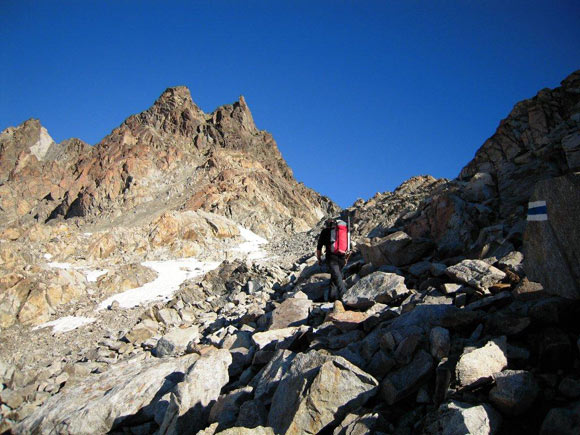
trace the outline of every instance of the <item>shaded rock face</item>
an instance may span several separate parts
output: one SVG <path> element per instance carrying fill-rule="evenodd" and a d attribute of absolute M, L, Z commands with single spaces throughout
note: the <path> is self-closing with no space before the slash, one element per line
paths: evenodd
<path fill-rule="evenodd" d="M 542 283 L 547 292 L 572 299 L 580 299 L 580 228 L 575 217 L 580 216 L 580 174 L 570 174 L 563 177 L 543 181 L 537 184 L 529 202 L 545 201 L 547 209 L 546 220 L 528 221 L 524 235 L 524 265 L 528 276 L 531 280 Z"/>
<path fill-rule="evenodd" d="M 334 204 L 294 180 L 292 172 L 283 159 L 272 136 L 256 128 L 250 111 L 243 97 L 233 104 L 220 107 L 213 114 L 205 114 L 194 104 L 187 87 L 168 88 L 149 109 L 131 117 L 93 148 L 74 140 L 56 145 L 38 121 L 32 120 L 18 127 L 5 130 L 0 137 L 0 180 L 6 183 L 0 186 L 2 213 L 5 219 L 22 222 L 33 218 L 42 221 L 60 218 L 84 217 L 94 221 L 130 210 L 138 213 L 148 208 L 167 210 L 178 209 L 211 211 L 229 217 L 262 235 L 270 236 L 279 228 L 305 231 L 325 216 L 338 210 Z"/>

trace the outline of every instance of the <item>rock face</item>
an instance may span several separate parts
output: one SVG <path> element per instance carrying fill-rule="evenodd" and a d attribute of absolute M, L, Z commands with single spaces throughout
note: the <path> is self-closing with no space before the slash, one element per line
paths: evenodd
<path fill-rule="evenodd" d="M 579 226 L 573 216 L 580 216 L 580 174 L 570 174 L 566 176 L 543 181 L 537 184 L 533 194 L 530 198 L 530 202 L 545 201 L 546 211 L 546 220 L 528 221 L 524 237 L 524 263 L 529 279 L 542 283 L 547 292 L 572 299 L 580 299 L 580 234 Z"/>
<path fill-rule="evenodd" d="M 182 379 L 189 366 L 198 359 L 198 355 L 190 355 L 177 359 L 144 361 L 138 364 L 128 363 L 118 366 L 116 370 L 91 378 L 62 395 L 53 397 L 44 407 L 39 409 L 18 426 L 17 432 L 46 434 L 55 433 L 107 433 L 126 419 L 131 418 L 140 412 L 153 414 L 157 406 L 163 406 L 160 398 Z"/>
<path fill-rule="evenodd" d="M 99 220 L 109 218 L 119 211 L 140 213 L 149 208 L 203 210 L 219 213 L 231 218 L 260 234 L 270 236 L 278 228 L 287 227 L 296 230 L 307 230 L 326 214 L 338 210 L 331 202 L 295 181 L 291 171 L 283 160 L 271 135 L 256 128 L 250 111 L 243 97 L 233 104 L 220 107 L 213 114 L 205 114 L 194 104 L 187 87 L 168 88 L 149 110 L 130 117 L 92 149 L 75 140 L 57 146 L 37 120 L 31 120 L 19 127 L 6 129 L 0 136 L 0 182 L 2 220 L 24 222 L 31 218 L 42 221 L 58 218 L 84 217 Z"/>

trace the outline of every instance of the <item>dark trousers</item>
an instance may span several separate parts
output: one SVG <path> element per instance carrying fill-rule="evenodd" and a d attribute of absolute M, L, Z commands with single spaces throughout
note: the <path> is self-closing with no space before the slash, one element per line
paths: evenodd
<path fill-rule="evenodd" d="M 327 300 L 333 301 L 338 299 L 343 296 L 346 291 L 346 287 L 342 275 L 342 270 L 346 263 L 344 257 L 340 257 L 332 255 L 328 255 L 326 259 L 326 263 L 329 268 L 331 279 L 330 292 L 329 297 L 325 297 L 326 301 Z"/>

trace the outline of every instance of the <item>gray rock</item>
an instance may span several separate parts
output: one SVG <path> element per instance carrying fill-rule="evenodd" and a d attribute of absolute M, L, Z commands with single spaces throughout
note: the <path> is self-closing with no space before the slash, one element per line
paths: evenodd
<path fill-rule="evenodd" d="M 458 292 L 463 289 L 463 286 L 459 284 L 451 283 L 446 283 L 441 286 L 441 291 L 445 294 L 449 295 L 450 294 L 454 294 Z"/>
<path fill-rule="evenodd" d="M 422 337 L 421 334 L 411 334 L 406 337 L 400 342 L 395 350 L 394 355 L 396 361 L 400 364 L 408 364 L 411 360 L 414 353 L 417 348 Z"/>
<path fill-rule="evenodd" d="M 576 434 L 580 433 L 580 401 L 571 404 L 567 407 L 551 409 L 546 416 L 542 424 L 540 431 L 540 435 L 551 435 L 572 434 Z"/>
<path fill-rule="evenodd" d="M 470 311 L 477 310 L 485 309 L 495 304 L 502 304 L 512 299 L 512 294 L 508 291 L 504 291 L 492 296 L 484 297 L 484 298 L 471 303 L 466 306 L 465 309 Z"/>
<path fill-rule="evenodd" d="M 199 339 L 199 329 L 196 325 L 191 327 L 182 329 L 183 328 L 175 328 L 163 336 L 157 343 L 154 350 L 155 355 L 159 357 L 164 357 L 177 355 L 183 353 L 186 349 L 188 344 L 192 342 L 197 342 Z"/>
<path fill-rule="evenodd" d="M 308 299 L 294 297 L 286 300 L 272 312 L 272 324 L 269 329 L 271 330 L 303 325 L 307 322 L 309 314 L 312 308 L 312 301 Z"/>
<path fill-rule="evenodd" d="M 260 370 L 252 380 L 250 385 L 254 387 L 254 398 L 261 400 L 268 405 L 281 379 L 286 375 L 291 364 L 296 355 L 295 353 L 287 350 L 277 350 L 269 363 Z"/>
<path fill-rule="evenodd" d="M 487 404 L 473 405 L 456 401 L 452 401 L 441 405 L 437 410 L 431 413 L 426 417 L 425 426 L 423 432 L 426 435 L 463 435 L 467 434 L 478 435 L 491 435 L 497 433 L 501 425 L 502 420 L 500 414 Z"/>
<path fill-rule="evenodd" d="M 402 231 L 398 231 L 382 239 L 380 243 L 376 245 L 359 244 L 358 246 L 366 263 L 372 263 L 375 267 L 379 267 L 383 265 L 388 265 L 401 266 L 415 263 L 420 260 L 431 251 L 435 246 L 432 241 L 417 238 L 413 240 L 409 235 Z"/>
<path fill-rule="evenodd" d="M 238 417 L 240 406 L 252 397 L 253 387 L 245 387 L 233 391 L 225 395 L 220 396 L 217 401 L 212 407 L 208 419 L 209 424 L 217 422 L 221 428 L 225 428 L 234 426 Z"/>
<path fill-rule="evenodd" d="M 398 275 L 378 271 L 369 275 L 362 279 L 352 287 L 342 296 L 342 300 L 345 305 L 355 308 L 364 309 L 371 307 L 375 302 L 387 304 L 392 301 L 403 297 L 409 292 L 404 282 L 404 278 Z"/>
<path fill-rule="evenodd" d="M 433 357 L 438 360 L 445 358 L 449 355 L 450 347 L 451 343 L 450 338 L 450 334 L 448 330 L 444 328 L 440 327 L 434 327 L 431 331 L 429 336 L 430 340 L 430 352 Z"/>
<path fill-rule="evenodd" d="M 394 358 L 390 357 L 383 351 L 380 350 L 375 353 L 366 367 L 366 371 L 378 380 L 382 380 L 397 364 Z"/>
<path fill-rule="evenodd" d="M 434 365 L 433 359 L 426 351 L 419 350 L 410 364 L 394 372 L 391 372 L 381 383 L 381 394 L 385 401 L 390 405 L 392 405 L 410 394 L 418 388 L 421 384 L 431 373 Z"/>
<path fill-rule="evenodd" d="M 456 378 L 460 386 L 469 386 L 489 380 L 494 374 L 500 372 L 507 367 L 507 362 L 506 351 L 507 346 L 505 337 L 501 337 L 490 341 L 483 347 L 470 351 L 465 352 L 460 358 L 456 367 Z"/>
<path fill-rule="evenodd" d="M 461 263 L 451 266 L 446 269 L 446 274 L 453 279 L 485 292 L 491 286 L 502 280 L 505 276 L 505 273 L 481 260 L 463 260 Z"/>
<path fill-rule="evenodd" d="M 421 262 L 413 264 L 413 265 L 409 267 L 408 271 L 414 276 L 418 277 L 430 271 L 431 269 L 432 263 L 431 263 L 427 261 L 421 261 Z"/>
<path fill-rule="evenodd" d="M 539 392 L 539 387 L 532 373 L 521 370 L 506 370 L 494 375 L 496 386 L 490 391 L 489 396 L 490 401 L 503 413 L 511 415 L 520 415 L 524 413 L 531 407 Z"/>
<path fill-rule="evenodd" d="M 514 272 L 519 274 L 523 272 L 523 266 L 524 256 L 521 252 L 517 251 L 512 251 L 503 257 L 497 262 L 498 266 L 503 268 L 507 268 Z"/>
<path fill-rule="evenodd" d="M 190 367 L 183 381 L 177 385 L 173 392 L 162 423 L 159 430 L 160 435 L 182 433 L 186 431 L 196 432 L 206 427 L 211 407 L 218 398 L 222 388 L 229 381 L 228 368 L 232 361 L 231 353 L 224 349 L 218 349 L 202 356 Z"/>
<path fill-rule="evenodd" d="M 580 174 L 569 174 L 562 177 L 545 180 L 538 183 L 531 197 L 529 202 L 545 201 L 547 208 L 547 220 L 539 221 L 528 221 L 524 237 L 524 252 L 525 256 L 524 265 L 527 276 L 530 280 L 540 282 L 548 293 L 572 299 L 580 299 L 580 261 L 577 254 L 580 250 L 580 228 L 573 217 L 580 215 Z"/>
<path fill-rule="evenodd" d="M 280 329 L 276 329 L 254 334 L 252 338 L 255 344 L 259 350 L 263 350 L 272 348 L 279 349 L 285 349 L 291 346 L 295 339 L 304 334 L 310 329 L 304 325 L 299 327 L 291 327 Z"/>
<path fill-rule="evenodd" d="M 334 429 L 333 435 L 364 435 L 377 433 L 375 429 L 378 426 L 380 417 L 378 413 L 370 413 L 362 415 L 352 414 L 347 415 L 339 425 Z"/>
<path fill-rule="evenodd" d="M 198 359 L 198 355 L 188 355 L 180 358 L 164 359 L 152 359 L 136 362 L 130 361 L 117 364 L 103 374 L 88 377 L 78 384 L 49 399 L 18 426 L 16 432 L 45 434 L 60 433 L 86 433 L 89 427 L 91 433 L 107 433 L 116 425 L 120 424 L 127 418 L 138 413 L 153 416 L 158 403 L 166 392 L 183 379 L 183 375 L 192 364 Z"/>
<path fill-rule="evenodd" d="M 269 424 L 276 433 L 317 433 L 331 422 L 340 419 L 349 412 L 363 405 L 376 392 L 378 383 L 374 378 L 361 370 L 343 358 L 322 354 L 316 351 L 311 351 L 305 354 L 299 354 L 293 360 L 287 376 L 280 383 L 274 395 L 268 419 Z"/>
<path fill-rule="evenodd" d="M 248 400 L 240 406 L 238 417 L 235 426 L 249 428 L 253 428 L 267 425 L 268 412 L 264 404 L 259 400 Z"/>

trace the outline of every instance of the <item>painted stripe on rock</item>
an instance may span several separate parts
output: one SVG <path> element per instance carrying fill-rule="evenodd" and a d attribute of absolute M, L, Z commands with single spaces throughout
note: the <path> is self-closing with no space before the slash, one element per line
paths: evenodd
<path fill-rule="evenodd" d="M 528 215 L 534 215 L 543 214 L 547 214 L 547 207 L 545 206 L 541 206 L 543 207 L 537 207 L 528 209 Z"/>
<path fill-rule="evenodd" d="M 546 201 L 534 201 L 528 203 L 528 207 L 527 220 L 530 221 L 547 221 L 548 219 Z"/>
<path fill-rule="evenodd" d="M 547 206 L 546 201 L 536 201 L 532 202 L 529 202 L 528 204 L 528 208 L 533 208 L 543 206 Z"/>

